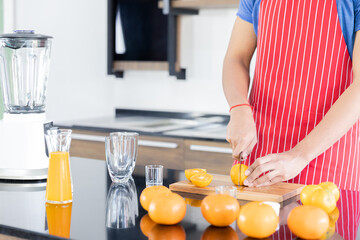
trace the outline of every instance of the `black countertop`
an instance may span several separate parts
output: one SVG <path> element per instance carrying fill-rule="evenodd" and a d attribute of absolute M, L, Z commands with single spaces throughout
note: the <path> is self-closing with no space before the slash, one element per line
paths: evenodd
<path fill-rule="evenodd" d="M 76 158 L 71 158 L 71 167 L 74 191 L 72 207 L 59 210 L 57 217 L 46 215 L 45 192 L 46 182 L 20 183 L 14 183 L 4 182 L 0 183 L 0 234 L 29 239 L 59 239 L 49 234 L 49 229 L 54 229 L 63 234 L 70 230 L 70 239 L 95 239 L 99 240 L 122 239 L 147 239 L 140 227 L 140 221 L 147 213 L 138 202 L 141 191 L 145 188 L 144 166 L 136 166 L 133 176 L 134 184 L 130 181 L 124 184 L 112 185 L 104 161 Z M 161 234 L 158 239 L 166 239 L 175 237 L 170 239 L 184 239 L 182 234 L 184 229 L 187 239 L 201 239 L 202 235 L 210 234 L 214 236 L 219 233 L 222 239 L 226 240 L 226 232 L 230 236 L 237 236 L 239 240 L 246 238 L 234 224 L 227 229 L 210 227 L 203 217 L 199 207 L 187 205 L 187 212 L 183 221 L 177 226 L 160 226 L 156 228 Z M 341 216 L 336 223 L 336 232 L 331 239 L 342 239 L 340 235 L 347 239 L 355 239 L 358 224 L 359 192 L 341 191 L 341 197 L 337 205 Z M 118 229 L 105 227 L 111 218 L 109 213 L 114 204 L 125 204 L 127 208 L 135 205 L 135 226 L 127 229 Z M 285 224 L 289 209 L 297 205 L 296 201 L 280 209 L 280 217 L 281 225 L 279 230 L 270 238 L 275 239 L 294 239 Z M 164 185 L 168 186 L 172 182 L 185 179 L 183 171 L 164 169 Z M 112 214 L 112 220 L 120 216 Z M 70 216 L 71 209 L 71 225 L 69 224 Z M 132 218 L 132 213 L 126 215 Z"/>

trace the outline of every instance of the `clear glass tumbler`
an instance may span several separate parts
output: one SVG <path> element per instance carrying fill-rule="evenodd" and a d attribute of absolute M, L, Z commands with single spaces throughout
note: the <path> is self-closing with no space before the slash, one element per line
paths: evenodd
<path fill-rule="evenodd" d="M 224 186 L 220 185 L 222 186 L 216 186 L 215 189 L 216 194 L 225 194 L 233 197 L 236 198 L 236 192 L 237 188 L 233 186 Z"/>
<path fill-rule="evenodd" d="M 145 167 L 145 171 L 146 187 L 163 185 L 163 166 L 161 165 L 146 165 Z"/>
<path fill-rule="evenodd" d="M 106 212 L 106 219 L 105 226 L 109 228 L 121 229 L 130 228 L 135 226 L 135 220 L 138 215 L 138 205 L 136 188 L 132 176 L 125 182 L 121 183 L 117 183 L 113 182 L 110 187 L 107 197 Z"/>
<path fill-rule="evenodd" d="M 134 170 L 137 156 L 138 144 L 138 138 L 139 134 L 137 133 L 120 132 L 110 133 L 110 136 L 105 138 L 106 163 L 108 168 L 109 174 L 113 182 L 126 182 L 129 178 Z"/>
<path fill-rule="evenodd" d="M 71 140 L 71 130 L 59 129 L 53 128 L 48 131 L 45 135 L 47 146 L 49 153 L 49 163 L 47 183 L 46 190 L 46 202 L 56 204 L 63 204 L 67 203 L 72 202 L 72 186 L 70 166 L 69 159 L 69 152 Z"/>

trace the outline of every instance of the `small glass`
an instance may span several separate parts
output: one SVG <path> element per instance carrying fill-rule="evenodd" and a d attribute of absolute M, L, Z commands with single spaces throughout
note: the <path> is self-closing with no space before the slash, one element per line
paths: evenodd
<path fill-rule="evenodd" d="M 109 174 L 113 182 L 117 182 L 118 183 L 122 182 L 126 182 L 134 171 L 137 156 L 138 144 L 138 133 L 120 132 L 115 132 L 110 134 L 110 136 L 105 138 L 106 163 L 108 168 Z"/>
<path fill-rule="evenodd" d="M 70 166 L 69 159 L 69 152 L 71 140 L 71 135 L 72 131 L 64 129 L 53 128 L 48 130 L 45 136 L 47 146 L 49 153 L 49 163 L 47 183 L 46 190 L 46 202 L 56 204 L 63 204 L 67 203 L 72 202 L 72 186 Z"/>
<path fill-rule="evenodd" d="M 106 216 L 106 220 L 105 224 L 107 228 L 121 229 L 130 228 L 135 226 L 135 220 L 138 215 L 138 207 L 137 194 L 135 185 L 134 181 L 131 176 L 126 182 L 120 183 L 112 183 L 109 189 L 107 197 Z"/>
<path fill-rule="evenodd" d="M 215 188 L 216 194 L 226 194 L 231 196 L 235 198 L 236 198 L 236 192 L 237 188 L 233 186 L 216 186 Z"/>
<path fill-rule="evenodd" d="M 163 166 L 161 165 L 147 165 L 146 164 L 145 169 L 146 187 L 154 186 L 158 186 L 163 185 Z"/>

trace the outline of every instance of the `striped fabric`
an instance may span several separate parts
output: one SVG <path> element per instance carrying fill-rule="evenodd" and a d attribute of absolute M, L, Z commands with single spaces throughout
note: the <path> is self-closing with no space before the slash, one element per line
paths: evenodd
<path fill-rule="evenodd" d="M 256 68 L 253 85 L 250 95 L 250 103 L 254 108 L 254 117 L 258 132 L 258 143 L 244 164 L 251 165 L 256 158 L 272 153 L 279 153 L 289 150 L 305 137 L 321 120 L 332 105 L 352 82 L 352 62 L 340 26 L 337 11 L 336 0 L 261 0 L 259 17 Z M 333 182 L 343 189 L 360 191 L 359 178 L 359 122 L 357 122 L 343 137 L 330 148 L 316 158 L 295 178 L 289 181 L 294 183 L 313 184 L 328 181 Z"/>

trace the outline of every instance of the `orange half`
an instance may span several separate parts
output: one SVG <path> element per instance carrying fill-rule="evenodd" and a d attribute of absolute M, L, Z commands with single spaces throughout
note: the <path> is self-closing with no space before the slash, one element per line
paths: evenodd
<path fill-rule="evenodd" d="M 211 182 L 213 178 L 213 176 L 209 174 L 205 173 L 201 173 L 199 174 L 193 175 L 190 180 L 195 186 L 200 187 L 204 187 L 208 186 Z"/>
<path fill-rule="evenodd" d="M 206 169 L 195 168 L 193 169 L 186 169 L 185 172 L 185 177 L 190 181 L 191 181 L 191 177 L 197 174 L 203 173 L 207 173 Z"/>

